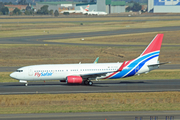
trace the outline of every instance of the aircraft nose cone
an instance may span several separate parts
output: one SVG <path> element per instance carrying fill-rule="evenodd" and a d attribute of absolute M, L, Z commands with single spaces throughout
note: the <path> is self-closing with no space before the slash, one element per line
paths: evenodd
<path fill-rule="evenodd" d="M 15 78 L 16 78 L 16 72 L 15 74 L 14 72 L 10 74 L 10 77 Z"/>

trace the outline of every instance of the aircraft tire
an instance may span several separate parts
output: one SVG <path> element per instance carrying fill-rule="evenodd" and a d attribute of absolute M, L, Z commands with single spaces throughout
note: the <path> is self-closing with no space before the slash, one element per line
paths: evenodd
<path fill-rule="evenodd" d="M 85 85 L 89 85 L 89 83 L 87 80 L 85 81 L 84 82 Z"/>
<path fill-rule="evenodd" d="M 91 82 L 90 80 L 88 83 L 89 86 L 92 86 L 93 84 L 92 80 Z"/>

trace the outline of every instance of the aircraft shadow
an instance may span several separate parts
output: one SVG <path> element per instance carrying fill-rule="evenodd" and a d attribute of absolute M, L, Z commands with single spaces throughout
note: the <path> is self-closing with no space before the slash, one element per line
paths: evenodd
<path fill-rule="evenodd" d="M 112 83 L 108 82 L 110 83 L 105 82 L 99 83 L 94 83 L 97 84 L 143 84 L 148 82 L 140 81 L 122 81 L 120 82 L 114 82 Z"/>
<path fill-rule="evenodd" d="M 147 82 L 141 81 L 121 81 L 120 84 L 143 84 Z"/>
<path fill-rule="evenodd" d="M 118 85 L 123 84 L 149 84 L 147 82 L 141 81 L 119 81 L 121 82 L 118 81 L 116 82 L 111 82 L 113 83 L 109 82 L 97 82 L 92 85 L 92 86 L 81 84 L 68 84 L 54 83 L 29 83 L 28 86 L 58 86 L 56 85 L 63 86 L 75 86 L 73 87 L 78 86 L 86 86 L 93 87 L 91 86 L 96 87 L 110 87 L 107 85 L 115 85 L 120 84 Z M 12 84 L 2 85 L 5 86 L 24 86 L 24 84 L 20 84 L 22 83 L 18 84 L 17 83 L 15 84 L 10 83 Z"/>

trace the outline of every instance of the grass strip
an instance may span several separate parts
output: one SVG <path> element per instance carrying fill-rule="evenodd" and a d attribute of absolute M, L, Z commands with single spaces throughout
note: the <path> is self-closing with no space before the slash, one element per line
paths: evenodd
<path fill-rule="evenodd" d="M 142 74 L 138 76 L 128 77 L 129 78 L 114 79 L 117 80 L 158 80 L 173 79 L 179 79 L 180 77 L 180 71 L 179 69 L 177 70 L 156 70 L 149 72 L 151 73 L 146 74 Z M 12 72 L 0 72 L 0 82 L 18 82 L 18 80 L 13 79 L 8 75 Z M 109 80 L 108 78 L 107 80 Z"/>
<path fill-rule="evenodd" d="M 0 16 L 0 18 L 7 18 L 7 19 L 0 19 L 0 22 L 18 22 L 16 23 L 21 22 L 25 22 L 23 21 L 30 22 L 40 22 L 53 21 L 51 22 L 58 21 L 83 21 L 81 22 L 86 21 L 106 21 L 121 20 L 151 20 L 156 19 L 154 20 L 168 19 L 166 20 L 171 19 L 169 20 L 176 19 L 180 19 L 179 15 L 175 16 L 170 16 L 172 17 L 166 16 L 158 16 L 142 17 L 115 17 L 117 16 L 113 17 L 114 16 L 110 17 L 109 16 L 105 17 L 94 17 L 90 18 L 92 17 L 76 18 L 59 18 L 49 17 L 48 19 L 46 15 L 45 18 L 41 16 L 41 18 L 38 17 L 38 18 L 34 16 L 30 16 L 31 19 L 28 18 L 30 17 L 24 16 L 22 17 L 27 17 L 23 19 L 21 18 L 22 16 L 11 16 L 13 17 L 9 16 L 8 17 Z M 11 18 L 15 18 L 17 19 L 13 19 Z M 12 19 L 10 19 L 8 18 L 10 18 Z"/>
<path fill-rule="evenodd" d="M 29 23 L 22 24 L 24 23 L 10 24 L 0 24 L 0 38 L 13 37 L 27 36 L 44 35 L 54 34 L 73 33 L 90 32 L 107 31 L 123 29 L 142 28 L 162 27 L 173 26 L 177 26 L 177 24 L 180 24 L 180 22 L 178 19 L 176 22 L 168 21 L 157 21 L 133 22 L 103 22 L 99 23 L 95 22 L 89 23 L 83 23 L 83 25 L 81 25 L 78 23 L 65 23 L 64 25 L 61 23 L 56 23 L 58 24 L 53 23 L 54 19 L 56 20 L 55 18 L 53 19 L 48 19 L 53 22 L 51 23 L 43 23 L 45 24 L 39 23 L 37 23 L 33 24 L 31 23 L 27 24 Z M 100 18 L 97 20 L 102 19 L 102 20 L 105 18 Z M 45 19 L 38 19 L 42 21 Z M 9 21 L 9 19 L 6 20 Z M 75 20 L 73 19 L 72 19 L 70 20 Z M 96 19 L 93 20 L 96 21 Z"/>
<path fill-rule="evenodd" d="M 0 95 L 0 114 L 6 114 L 27 113 L 56 113 L 61 112 L 65 113 L 72 112 L 95 112 L 116 111 L 153 111 L 180 110 L 180 92 L 148 92 L 140 93 L 136 92 L 138 93 L 99 93 L 77 94 L 49 94 L 27 95 Z"/>

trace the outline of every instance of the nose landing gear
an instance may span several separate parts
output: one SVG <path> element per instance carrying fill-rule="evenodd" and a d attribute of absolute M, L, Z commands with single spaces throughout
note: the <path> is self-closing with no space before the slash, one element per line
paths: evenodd
<path fill-rule="evenodd" d="M 25 86 L 28 86 L 28 82 L 23 80 L 19 80 L 20 83 L 24 83 Z"/>

